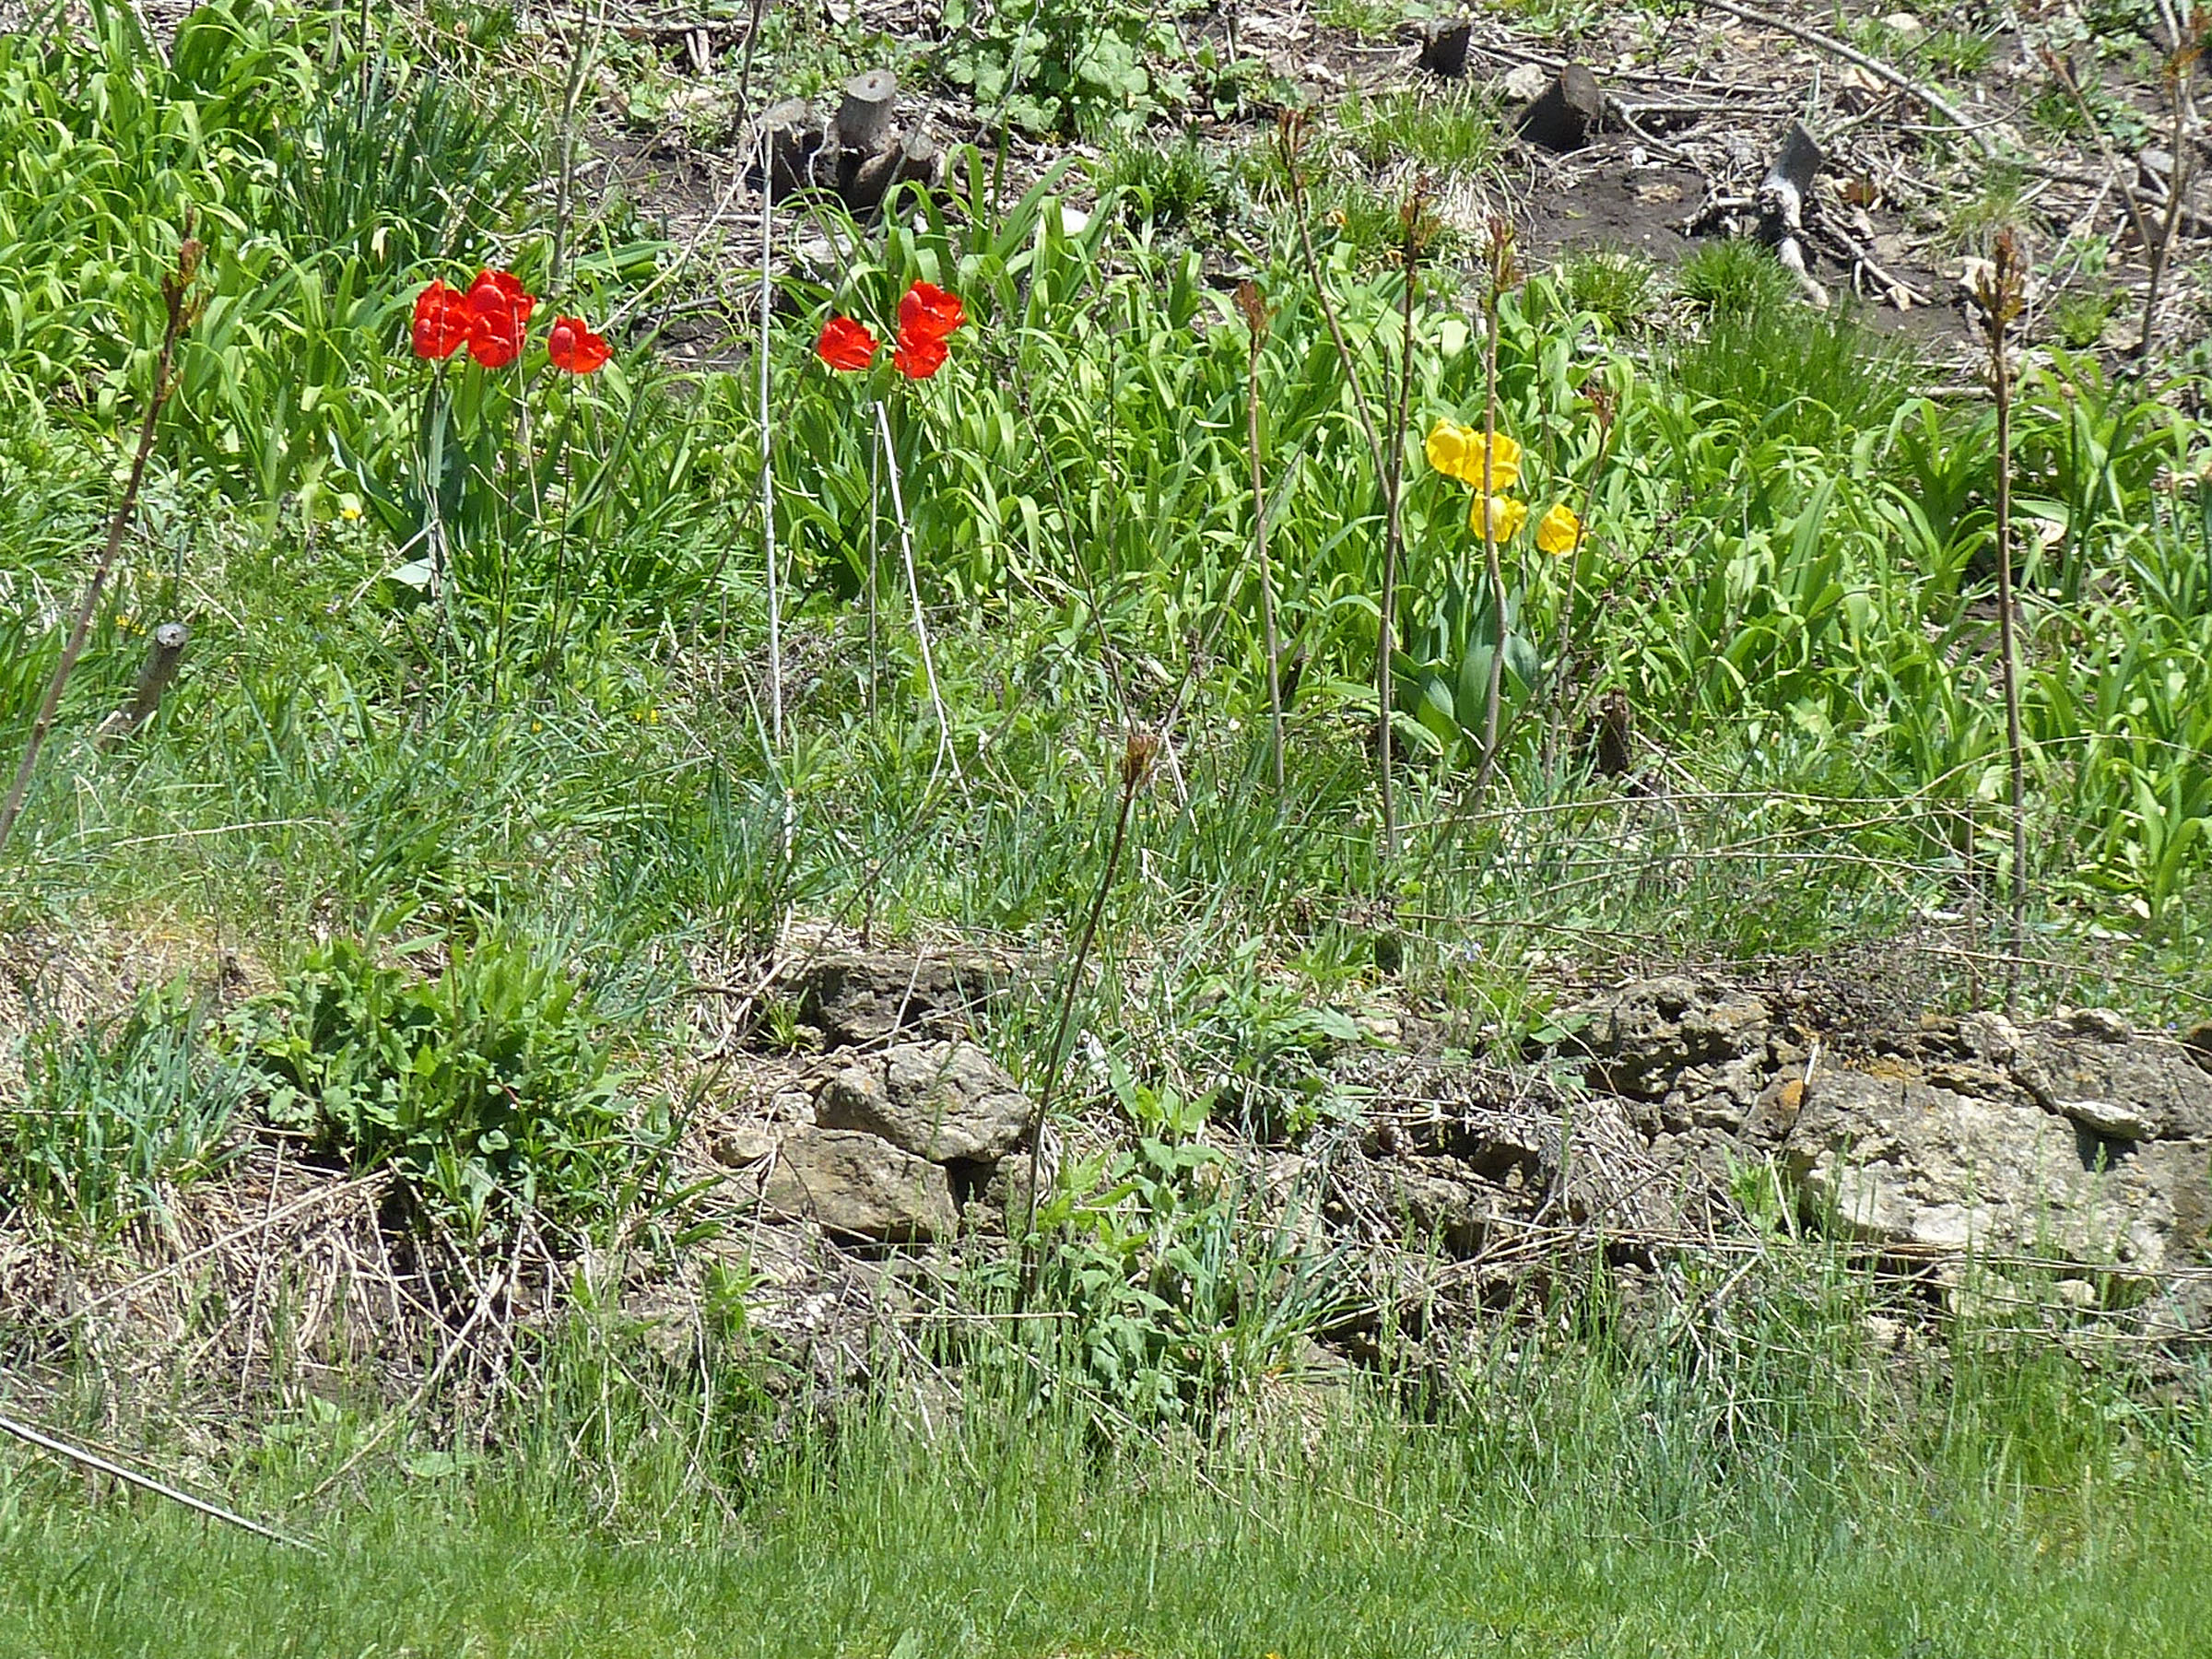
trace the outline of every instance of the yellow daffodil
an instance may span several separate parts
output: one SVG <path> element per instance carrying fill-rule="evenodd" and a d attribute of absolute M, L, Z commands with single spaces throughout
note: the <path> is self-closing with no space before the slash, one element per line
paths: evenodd
<path fill-rule="evenodd" d="M 1562 502 L 1552 506 L 1539 521 L 1536 531 L 1537 547 L 1544 552 L 1557 556 L 1565 556 L 1574 551 L 1581 538 L 1582 525 L 1576 514 Z"/>
<path fill-rule="evenodd" d="M 1468 522 L 1470 529 L 1479 535 L 1484 530 L 1484 504 L 1487 500 L 1488 508 L 1489 539 L 1503 543 L 1516 534 L 1528 518 L 1528 508 L 1517 499 L 1494 495 L 1488 497 L 1477 495 L 1471 503 Z"/>
<path fill-rule="evenodd" d="M 1484 465 L 1485 441 L 1481 430 L 1441 419 L 1432 429 L 1426 444 L 1427 458 L 1434 468 L 1480 489 L 1485 487 Z M 1498 434 L 1490 450 L 1488 487 L 1494 491 L 1512 488 L 1518 482 L 1522 458 L 1521 445 L 1508 436 Z"/>

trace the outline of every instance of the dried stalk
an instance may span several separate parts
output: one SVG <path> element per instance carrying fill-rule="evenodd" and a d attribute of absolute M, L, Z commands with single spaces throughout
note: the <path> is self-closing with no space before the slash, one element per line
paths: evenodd
<path fill-rule="evenodd" d="M 1492 467 L 1496 446 L 1500 295 L 1512 275 L 1512 240 L 1510 223 L 1495 216 L 1489 220 L 1488 266 L 1485 300 L 1485 394 L 1484 452 L 1479 512 L 1482 519 L 1487 578 L 1494 630 L 1486 692 L 1482 754 L 1470 792 L 1471 800 L 1479 805 L 1498 759 L 1502 688 L 1502 670 L 1506 639 L 1504 582 L 1496 535 Z"/>
<path fill-rule="evenodd" d="M 1159 739 L 1141 727 L 1127 734 L 1120 771 L 1121 791 L 1115 823 L 1100 878 L 1065 982 L 1045 1079 L 1040 1093 L 1030 1158 L 1023 1281 L 1025 1299 L 1036 1267 L 1036 1219 L 1045 1125 L 1063 1073 L 1075 1004 L 1124 847 L 1135 802 L 1159 749 Z"/>
<path fill-rule="evenodd" d="M 1990 371 L 1997 415 L 1997 463 L 1995 524 L 2002 681 L 2006 707 L 2012 852 L 2010 884 L 2010 962 L 2006 975 L 2006 1007 L 2018 1002 L 2019 961 L 2024 953 L 2027 896 L 2027 843 L 2024 767 L 2010 530 L 2012 477 L 2012 374 L 2006 331 L 2024 312 L 2026 285 L 2025 258 L 2016 235 L 2008 229 L 1998 236 L 1990 265 L 1978 280 L 1976 293 L 1989 335 Z"/>
<path fill-rule="evenodd" d="M 84 648 L 98 602 L 119 558 L 126 532 L 135 517 L 147 469 L 155 445 L 159 419 L 174 389 L 174 359 L 182 336 L 198 317 L 203 302 L 195 288 L 203 245 L 191 236 L 189 218 L 174 270 L 162 276 L 161 291 L 168 317 L 127 484 L 110 519 L 104 548 L 78 606 L 65 649 L 50 678 L 7 796 L 0 807 L 0 849 L 4 849 L 25 802 L 40 754 L 51 731 L 59 702 Z"/>
<path fill-rule="evenodd" d="M 1401 209 L 1403 287 L 1401 308 L 1401 355 L 1397 404 L 1384 482 L 1387 512 L 1376 669 L 1383 827 L 1383 855 L 1394 855 L 1396 838 L 1393 774 L 1394 763 L 1394 659 L 1396 641 L 1396 594 L 1402 548 L 1402 512 L 1405 448 L 1409 423 L 1414 352 L 1414 314 L 1419 260 L 1430 238 L 1426 181 L 1418 181 Z"/>
<path fill-rule="evenodd" d="M 2171 169 L 2165 212 L 2156 242 L 2148 250 L 2149 265 L 2137 354 L 2147 358 L 2153 340 L 2163 277 L 2170 265 L 2190 183 L 2190 151 L 2185 118 L 2191 103 L 2190 83 L 2212 21 L 2200 7 L 2192 12 L 2163 67 L 2163 79 L 2172 115 L 2170 144 Z"/>
<path fill-rule="evenodd" d="M 89 1451 L 59 1439 L 31 1426 L 0 1415 L 0 1431 L 43 1451 L 154 1493 L 194 1511 L 273 1542 L 322 1557 L 325 1552 L 315 1546 L 295 1538 Z"/>
<path fill-rule="evenodd" d="M 1285 792 L 1285 742 L 1281 674 L 1281 654 L 1272 570 L 1267 548 L 1267 512 L 1260 446 L 1260 366 L 1268 324 L 1268 310 L 1256 284 L 1246 279 L 1236 290 L 1236 301 L 1247 324 L 1250 339 L 1247 398 L 1248 442 L 1254 509 L 1253 547 L 1261 582 L 1270 712 L 1270 754 L 1273 782 L 1279 802 Z"/>
<path fill-rule="evenodd" d="M 1367 442 L 1379 483 L 1387 490 L 1390 470 L 1386 453 L 1368 403 L 1354 358 L 1323 276 L 1312 233 L 1309 209 L 1299 156 L 1306 118 L 1299 112 L 1286 112 L 1277 122 L 1277 147 L 1289 189 L 1304 268 L 1354 400 L 1355 412 Z M 1386 696 L 1378 708 L 1381 804 L 1383 850 L 1386 856 L 1395 853 L 1396 831 L 1392 765 L 1391 710 L 1387 696 L 1388 658 L 1385 653 L 1377 678 Z M 1386 498 L 1385 566 L 1394 570 L 1403 524 L 1395 500 Z"/>

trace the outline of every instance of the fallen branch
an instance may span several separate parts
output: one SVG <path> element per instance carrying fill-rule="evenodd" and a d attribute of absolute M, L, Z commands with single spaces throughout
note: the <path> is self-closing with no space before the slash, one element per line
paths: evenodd
<path fill-rule="evenodd" d="M 220 1521 L 273 1542 L 322 1557 L 325 1552 L 314 1545 L 297 1539 L 83 1448 L 59 1439 L 31 1426 L 0 1415 L 0 1430 L 34 1447 L 154 1493 L 206 1516 Z"/>
<path fill-rule="evenodd" d="M 1698 5 L 1755 26 L 1779 30 L 1858 67 L 1907 94 L 1952 124 L 1985 156 L 1994 157 L 1998 151 L 1990 137 L 1940 94 L 1883 61 L 1871 56 L 1830 35 L 1779 17 L 1735 4 L 1734 0 L 1695 0 Z"/>

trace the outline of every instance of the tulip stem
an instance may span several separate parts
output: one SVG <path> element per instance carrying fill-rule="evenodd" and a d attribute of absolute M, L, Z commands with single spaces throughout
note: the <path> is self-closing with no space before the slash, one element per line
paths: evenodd
<path fill-rule="evenodd" d="M 900 542 L 903 563 L 910 587 L 915 629 L 927 688 L 939 735 L 938 751 L 933 772 L 948 763 L 955 779 L 964 781 L 949 735 L 949 722 L 936 678 L 927 623 L 921 598 L 910 526 L 903 501 L 900 474 L 888 418 L 883 402 L 876 404 L 877 421 Z"/>

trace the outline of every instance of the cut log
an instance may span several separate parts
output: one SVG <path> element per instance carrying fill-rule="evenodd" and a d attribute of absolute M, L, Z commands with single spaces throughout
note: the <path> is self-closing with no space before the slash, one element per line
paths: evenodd
<path fill-rule="evenodd" d="M 1524 107 L 1515 120 L 1515 129 L 1521 137 L 1556 153 L 1569 153 L 1582 148 L 1605 124 L 1606 97 L 1594 73 L 1584 65 L 1568 62 L 1546 91 Z"/>
<path fill-rule="evenodd" d="M 818 111 L 803 100 L 787 100 L 775 104 L 762 114 L 757 130 L 756 152 L 767 154 L 771 198 L 779 200 L 797 190 L 835 182 L 820 175 L 818 161 L 827 135 Z"/>
<path fill-rule="evenodd" d="M 97 732 L 98 740 L 103 747 L 135 734 L 153 715 L 178 672 L 190 632 L 184 622 L 161 623 L 153 631 L 150 649 L 136 679 L 130 704 L 110 714 Z"/>
<path fill-rule="evenodd" d="M 877 212 L 894 185 L 913 181 L 925 184 L 935 182 L 939 159 L 936 146 L 924 133 L 909 132 L 876 153 L 858 159 L 856 164 L 841 168 L 839 194 L 850 210 L 862 215 Z M 853 161 L 849 152 L 842 160 Z"/>
<path fill-rule="evenodd" d="M 1430 19 L 1419 25 L 1421 43 L 1418 64 L 1423 70 L 1445 78 L 1462 78 L 1465 74 L 1467 54 L 1471 35 L 1471 21 L 1465 19 Z"/>
<path fill-rule="evenodd" d="M 841 104 L 833 124 L 833 141 L 842 151 L 872 155 L 882 148 L 897 98 L 898 82 L 893 71 L 877 67 L 856 76 L 845 82 Z"/>

